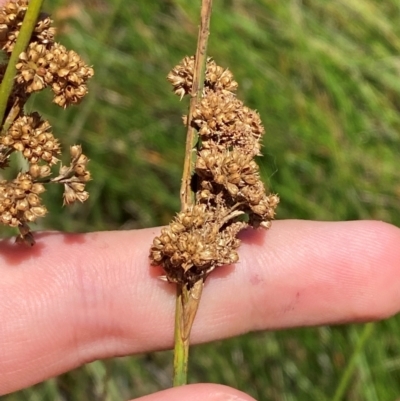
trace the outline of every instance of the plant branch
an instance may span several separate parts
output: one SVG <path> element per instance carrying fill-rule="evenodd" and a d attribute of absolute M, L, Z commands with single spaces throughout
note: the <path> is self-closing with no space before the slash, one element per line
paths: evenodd
<path fill-rule="evenodd" d="M 23 22 L 7 66 L 0 88 L 0 122 L 3 122 L 6 111 L 8 100 L 12 91 L 14 80 L 16 73 L 16 66 L 20 54 L 26 50 L 39 16 L 43 0 L 30 0 Z"/>

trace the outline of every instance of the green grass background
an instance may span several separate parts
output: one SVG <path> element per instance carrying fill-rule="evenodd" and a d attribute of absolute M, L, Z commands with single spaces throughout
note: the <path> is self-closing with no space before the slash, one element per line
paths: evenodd
<path fill-rule="evenodd" d="M 380 219 L 400 226 L 399 198 L 400 110 L 400 4 L 398 0 L 215 0 L 208 53 L 221 65 L 230 68 L 240 85 L 238 95 L 248 105 L 258 110 L 266 128 L 261 173 L 271 189 L 281 195 L 278 219 L 291 218 L 327 220 Z M 46 192 L 47 204 L 51 212 L 38 227 L 76 231 L 138 228 L 166 224 L 179 208 L 178 196 L 184 146 L 184 131 L 180 116 L 186 112 L 186 104 L 173 95 L 164 76 L 183 56 L 194 54 L 197 33 L 199 0 L 135 0 L 51 0 L 46 5 L 60 29 L 59 41 L 76 50 L 95 67 L 96 74 L 90 87 L 90 94 L 80 107 L 64 111 L 48 105 L 49 93 L 33 98 L 29 107 L 40 110 L 48 118 L 64 144 L 81 143 L 91 160 L 90 166 L 94 179 L 89 186 L 91 197 L 86 205 L 61 209 L 61 193 L 56 189 Z M 330 400 L 396 401 L 400 399 L 400 318 L 393 318 L 377 324 L 313 328 L 255 334 L 195 347 L 191 351 L 190 382 L 217 382 L 237 387 L 261 401 Z M 170 386 L 172 352 L 161 352 L 93 363 L 57 378 L 2 398 L 7 401 L 38 400 L 121 400 L 147 394 Z M 333 398 L 347 366 L 355 368 L 343 397 Z"/>

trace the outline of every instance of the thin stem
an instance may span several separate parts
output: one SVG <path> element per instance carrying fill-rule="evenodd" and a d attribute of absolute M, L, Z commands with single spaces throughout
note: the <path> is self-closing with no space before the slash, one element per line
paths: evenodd
<path fill-rule="evenodd" d="M 31 38 L 35 26 L 42 6 L 43 0 L 30 0 L 24 19 L 10 58 L 2 81 L 0 87 L 0 122 L 3 122 L 9 97 L 12 91 L 14 80 L 16 73 L 16 66 L 20 54 L 25 51 Z"/>
<path fill-rule="evenodd" d="M 190 333 L 197 312 L 203 288 L 204 280 L 200 278 L 189 290 L 186 285 L 178 285 L 177 290 L 175 321 L 175 338 L 174 361 L 174 376 L 173 383 L 174 387 L 186 384 L 187 379 Z"/>
<path fill-rule="evenodd" d="M 349 362 L 347 365 L 345 370 L 342 375 L 333 397 L 331 401 L 338 401 L 342 400 L 346 390 L 354 373 L 357 363 L 358 358 L 360 354 L 364 348 L 368 340 L 372 334 L 375 326 L 373 322 L 365 324 L 360 337 L 352 354 Z"/>
<path fill-rule="evenodd" d="M 187 374 L 189 347 L 189 338 L 183 339 L 183 332 L 182 317 L 184 313 L 183 303 L 183 299 L 182 286 L 177 284 L 176 304 L 175 315 L 175 332 L 174 365 L 174 369 L 173 386 L 175 387 L 187 384 Z"/>
<path fill-rule="evenodd" d="M 192 126 L 192 119 L 195 108 L 202 98 L 207 57 L 207 50 L 208 38 L 210 30 L 210 22 L 212 7 L 212 0 L 202 0 L 201 11 L 201 18 L 198 36 L 194 68 L 193 81 L 188 117 L 185 156 L 181 189 L 181 210 L 185 212 L 194 202 L 194 194 L 191 189 L 191 181 L 195 162 L 196 152 L 196 145 L 198 140 L 196 130 Z M 188 289 L 185 284 L 177 284 L 177 293 L 175 317 L 175 322 L 174 373 L 173 383 L 174 387 L 183 385 L 187 383 L 187 377 L 189 350 L 189 340 L 191 328 L 197 311 L 201 296 L 203 285 L 203 279 L 200 279 L 192 288 Z"/>
<path fill-rule="evenodd" d="M 212 0 L 202 0 L 201 13 L 201 21 L 198 36 L 193 78 L 193 84 L 191 93 L 191 97 L 187 122 L 187 127 L 186 144 L 182 183 L 180 192 L 181 196 L 181 210 L 183 211 L 193 204 L 194 199 L 194 195 L 191 190 L 191 181 L 195 159 L 195 152 L 192 151 L 196 148 L 197 138 L 196 129 L 191 125 L 193 113 L 202 96 L 204 84 L 204 79 L 207 57 L 207 50 L 208 38 L 210 30 L 210 23 L 212 7 Z"/>

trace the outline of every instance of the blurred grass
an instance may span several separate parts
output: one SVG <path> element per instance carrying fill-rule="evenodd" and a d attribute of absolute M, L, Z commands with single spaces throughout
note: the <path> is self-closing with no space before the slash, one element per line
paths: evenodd
<path fill-rule="evenodd" d="M 400 149 L 400 4 L 394 0 L 296 0 L 281 2 L 270 0 L 219 0 L 214 4 L 209 51 L 219 64 L 230 68 L 240 85 L 238 96 L 261 113 L 266 130 L 262 172 L 271 189 L 282 196 L 277 217 L 327 220 L 380 219 L 400 226 L 398 164 Z M 178 196 L 184 144 L 184 130 L 180 119 L 187 106 L 173 95 L 165 79 L 166 74 L 183 56 L 194 53 L 198 18 L 198 2 L 183 0 L 124 2 L 120 0 L 54 0 L 45 4 L 60 26 L 60 42 L 82 54 L 94 66 L 96 73 L 89 97 L 81 106 L 65 112 L 45 103 L 46 96 L 34 97 L 30 107 L 39 108 L 50 121 L 66 146 L 79 141 L 89 156 L 94 180 L 90 185 L 91 197 L 88 204 L 70 210 L 61 208 L 61 194 L 54 190 L 46 193 L 50 212 L 40 227 L 73 231 L 138 228 L 167 223 L 179 207 Z M 220 382 L 239 388 L 260 400 L 331 400 L 343 373 L 362 335 L 363 326 L 350 325 L 253 334 L 192 348 L 190 375 L 192 382 Z M 170 386 L 172 356 L 170 351 L 94 363 L 29 389 L 4 397 L 8 401 L 35 400 L 115 400 L 131 398 Z M 355 372 L 343 399 L 355 401 L 392 401 L 400 398 L 400 326 L 398 317 L 375 325 L 365 346 L 354 360 Z"/>

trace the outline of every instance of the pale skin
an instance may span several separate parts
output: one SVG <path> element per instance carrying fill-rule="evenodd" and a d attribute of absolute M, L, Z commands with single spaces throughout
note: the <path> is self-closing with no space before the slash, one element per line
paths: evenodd
<path fill-rule="evenodd" d="M 149 266 L 148 249 L 153 237 L 161 231 L 158 227 L 145 230 L 80 234 L 46 233 L 36 235 L 37 244 L 31 248 L 16 244 L 11 240 L 0 241 L 0 369 L 0 394 L 10 393 L 50 378 L 94 360 L 170 348 L 173 344 L 173 332 L 175 297 L 174 286 L 158 279 L 161 269 Z M 289 220 L 274 222 L 270 230 L 245 231 L 238 264 L 219 268 L 207 279 L 200 307 L 192 332 L 192 343 L 206 342 L 252 331 L 290 327 L 378 320 L 392 316 L 400 310 L 400 229 L 382 222 L 368 221 L 327 223 Z M 232 388 L 213 384 L 197 384 L 166 390 L 139 399 L 143 401 L 216 400 L 248 400 L 252 398 Z"/>

